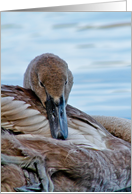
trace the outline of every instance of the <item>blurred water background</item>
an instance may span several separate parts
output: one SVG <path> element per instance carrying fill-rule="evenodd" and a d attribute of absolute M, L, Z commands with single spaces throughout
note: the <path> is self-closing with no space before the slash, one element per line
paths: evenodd
<path fill-rule="evenodd" d="M 131 119 L 131 12 L 2 12 L 1 15 L 1 84 L 16 85 L 23 86 L 23 75 L 27 66 L 32 59 L 38 55 L 49 52 L 57 55 L 66 61 L 69 65 L 69 69 L 73 72 L 74 78 L 74 85 L 70 95 L 68 103 L 91 115 L 100 115 L 121 117 Z"/>

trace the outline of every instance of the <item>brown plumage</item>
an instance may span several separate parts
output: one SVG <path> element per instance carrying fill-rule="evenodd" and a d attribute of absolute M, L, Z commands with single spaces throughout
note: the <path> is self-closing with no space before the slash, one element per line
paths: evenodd
<path fill-rule="evenodd" d="M 118 190 L 130 186 L 131 174 L 130 163 L 131 159 L 130 144 L 120 139 L 115 138 L 111 138 L 107 139 L 107 145 L 110 149 L 103 150 L 99 150 L 87 148 L 84 146 L 77 146 L 73 144 L 68 144 L 67 142 L 63 142 L 63 140 L 57 140 L 43 137 L 39 135 L 23 135 L 15 136 L 6 134 L 2 136 L 2 153 L 7 155 L 16 156 L 22 156 L 26 159 L 26 156 L 35 157 L 40 157 L 44 161 L 43 164 L 46 168 L 47 176 L 51 177 L 54 187 L 54 191 L 81 191 L 99 191 L 104 191 L 105 192 Z M 13 191 L 12 185 L 13 183 L 13 187 L 19 187 L 26 184 L 22 181 L 24 178 L 24 173 L 22 177 L 21 167 L 14 169 L 17 173 L 21 174 L 21 176 L 12 177 L 11 180 L 8 174 L 9 173 L 5 173 L 5 168 L 12 168 L 12 163 L 8 165 L 3 166 L 2 171 L 2 185 L 3 191 Z M 29 172 L 29 177 L 33 177 L 33 173 Z M 20 178 L 20 181 L 14 181 L 19 178 Z M 9 183 L 7 188 L 7 182 Z"/>
<path fill-rule="evenodd" d="M 126 141 L 130 142 L 131 144 L 131 120 L 122 118 L 106 116 L 91 116 L 97 121 L 103 125 L 109 132 L 115 136 L 125 140 Z"/>
<path fill-rule="evenodd" d="M 66 63 L 55 55 L 49 54 L 44 54 L 34 59 L 30 64 L 25 74 L 24 84 L 27 89 L 17 86 L 2 86 L 1 119 L 2 126 L 4 130 L 14 131 L 14 133 L 19 133 L 19 135 L 14 135 L 7 132 L 3 132 L 2 137 L 2 144 L 1 148 L 2 156 L 2 191 L 14 191 L 14 187 L 20 187 L 26 185 L 21 191 L 24 189 L 29 190 L 34 189 L 35 185 L 37 184 L 36 188 L 42 191 L 101 191 L 114 191 L 130 186 L 131 175 L 130 160 L 131 156 L 130 147 L 130 143 L 123 141 L 129 139 L 130 133 L 121 139 L 113 136 L 112 131 L 110 127 L 110 133 L 102 125 L 93 118 L 85 113 L 69 105 L 66 106 L 66 110 L 68 130 L 68 136 L 66 137 L 62 130 L 66 130 L 66 125 L 58 126 L 58 130 L 55 134 L 51 131 L 57 129 L 50 125 L 49 125 L 51 121 L 49 117 L 52 117 L 54 114 L 48 112 L 47 107 L 47 101 L 49 108 L 52 108 L 51 104 L 55 102 L 54 108 L 67 104 L 67 100 L 72 86 L 73 80 L 72 75 Z M 61 121 L 65 120 L 65 114 Z M 8 172 L 12 172 L 9 177 Z M 34 77 L 34 81 L 30 79 Z M 62 112 L 59 116 L 63 116 Z M 30 184 L 30 188 L 26 187 Z M 64 140 L 57 140 L 59 139 L 66 139 Z M 118 136 L 118 133 L 114 134 Z"/>

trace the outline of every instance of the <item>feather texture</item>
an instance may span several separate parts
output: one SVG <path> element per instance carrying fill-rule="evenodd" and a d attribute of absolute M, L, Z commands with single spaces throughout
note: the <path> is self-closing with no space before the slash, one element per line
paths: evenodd
<path fill-rule="evenodd" d="M 1 105 L 1 123 L 3 132 L 2 137 L 1 149 L 2 155 L 2 191 L 14 191 L 14 187 L 24 186 L 22 188 L 33 191 L 36 186 L 33 189 L 34 183 L 38 182 L 38 189 L 42 191 L 54 191 L 58 192 L 62 191 L 77 192 L 81 191 L 82 192 L 110 192 L 129 187 L 131 183 L 131 147 L 129 142 L 125 141 L 129 139 L 126 134 L 130 135 L 129 131 L 125 132 L 125 126 L 119 134 L 120 127 L 112 124 L 112 128 L 107 131 L 104 127 L 110 128 L 102 120 L 100 125 L 100 118 L 95 119 L 89 115 L 69 105 L 66 106 L 66 110 L 68 125 L 68 139 L 65 138 L 65 134 L 60 134 L 60 132 L 54 137 L 60 140 L 51 138 L 51 125 L 49 125 L 50 119 L 53 114 L 48 114 L 49 110 L 53 113 L 55 109 L 54 107 L 58 107 L 61 103 L 61 112 L 60 116 L 66 117 L 65 113 L 65 103 L 67 104 L 68 97 L 73 83 L 73 77 L 65 61 L 52 54 L 42 54 L 31 61 L 24 75 L 24 87 L 3 85 L 1 89 L 2 102 Z M 10 134 L 10 130 L 20 135 Z M 31 184 L 29 189 L 26 184 L 30 182 Z M 64 124 L 65 128 L 67 131 L 67 125 Z M 46 110 L 48 101 L 48 112 Z M 129 124 L 127 128 L 131 128 Z M 117 138 L 118 136 L 123 139 Z M 56 132 L 56 128 L 53 128 Z M 111 125 L 111 120 L 109 122 Z"/>

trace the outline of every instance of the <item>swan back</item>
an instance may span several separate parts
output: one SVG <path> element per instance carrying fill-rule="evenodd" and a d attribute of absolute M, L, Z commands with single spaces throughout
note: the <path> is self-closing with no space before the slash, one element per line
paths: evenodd
<path fill-rule="evenodd" d="M 16 132 L 20 132 L 26 134 L 39 134 L 45 137 L 51 137 L 49 122 L 48 122 L 46 109 L 43 106 L 41 102 L 34 92 L 30 89 L 26 89 L 18 86 L 4 86 L 3 84 L 1 91 L 2 96 L 1 101 L 1 123 L 3 128 L 10 129 Z M 107 149 L 106 142 L 106 138 L 110 137 L 111 135 L 103 126 L 90 116 L 75 108 L 69 105 L 67 105 L 66 109 L 68 125 L 68 130 L 69 132 L 67 140 L 65 140 L 66 145 L 70 143 L 78 145 L 80 147 L 86 147 L 96 149 Z"/>

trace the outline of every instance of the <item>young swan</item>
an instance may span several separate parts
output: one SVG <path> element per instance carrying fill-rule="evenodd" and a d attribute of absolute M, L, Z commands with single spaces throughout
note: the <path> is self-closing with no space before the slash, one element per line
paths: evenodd
<path fill-rule="evenodd" d="M 68 133 L 67 120 L 65 107 L 67 103 L 68 97 L 72 87 L 73 83 L 73 77 L 71 72 L 68 68 L 68 66 L 66 62 L 57 56 L 52 54 L 47 53 L 36 57 L 36 58 L 31 61 L 24 75 L 24 82 L 23 84 L 25 88 L 32 89 L 39 98 L 41 101 L 44 107 L 46 108 L 50 126 L 51 134 L 53 138 L 60 139 L 66 139 L 68 135 Z"/>
<path fill-rule="evenodd" d="M 108 138 L 113 136 L 107 131 L 112 125 L 111 133 L 115 132 L 115 128 L 111 122 L 113 122 L 113 117 L 108 123 L 108 128 L 106 124 L 105 125 L 106 129 L 98 122 L 93 118 L 85 113 L 69 105 L 66 106 L 68 98 L 71 88 L 73 84 L 73 78 L 72 74 L 68 68 L 67 64 L 61 59 L 57 56 L 52 54 L 44 54 L 37 57 L 31 61 L 28 67 L 24 76 L 24 87 L 28 88 L 30 89 L 26 89 L 19 86 L 13 86 L 3 85 L 1 88 L 1 125 L 5 130 L 9 129 L 15 133 L 20 134 L 20 133 L 29 134 L 36 134 L 41 135 L 45 137 L 52 137 L 56 139 L 67 139 L 62 143 L 72 143 L 79 146 L 84 146 L 89 148 L 101 150 L 105 149 L 109 149 L 108 143 L 106 143 Z M 124 131 L 127 133 L 122 133 L 126 141 L 126 134 L 128 138 L 130 133 L 126 132 L 126 124 Z M 117 137 L 121 130 L 116 130 Z M 105 117 L 105 121 L 107 120 Z"/>
<path fill-rule="evenodd" d="M 67 191 L 75 192 L 82 191 L 94 192 L 93 191 L 103 192 L 108 191 L 116 191 L 125 187 L 130 187 L 131 181 L 131 166 L 130 162 L 131 154 L 131 148 L 130 143 L 126 142 L 121 139 L 117 138 L 112 135 L 92 117 L 69 105 L 67 105 L 65 114 L 65 107 L 73 82 L 73 78 L 71 73 L 68 69 L 67 64 L 57 56 L 50 54 L 45 54 L 35 58 L 29 65 L 25 74 L 24 81 L 24 85 L 27 89 L 17 86 L 2 86 L 1 91 L 2 96 L 1 101 L 1 119 L 2 126 L 5 130 L 9 129 L 18 133 L 25 133 L 22 135 L 17 135 L 3 134 L 2 137 L 2 184 L 2 191 L 14 191 L 13 187 L 22 187 L 20 188 L 16 188 L 17 191 L 43 191 L 41 192 L 50 191 L 62 192 Z M 67 120 L 69 131 L 68 138 L 64 141 L 53 139 L 52 137 L 60 139 L 65 139 L 67 136 Z M 48 121 L 46 118 L 48 113 L 51 132 L 51 135 L 50 133 Z M 114 126 L 112 124 L 112 131 L 116 131 Z M 31 182 L 29 186 L 27 181 Z M 126 124 L 124 129 L 126 132 Z"/>

